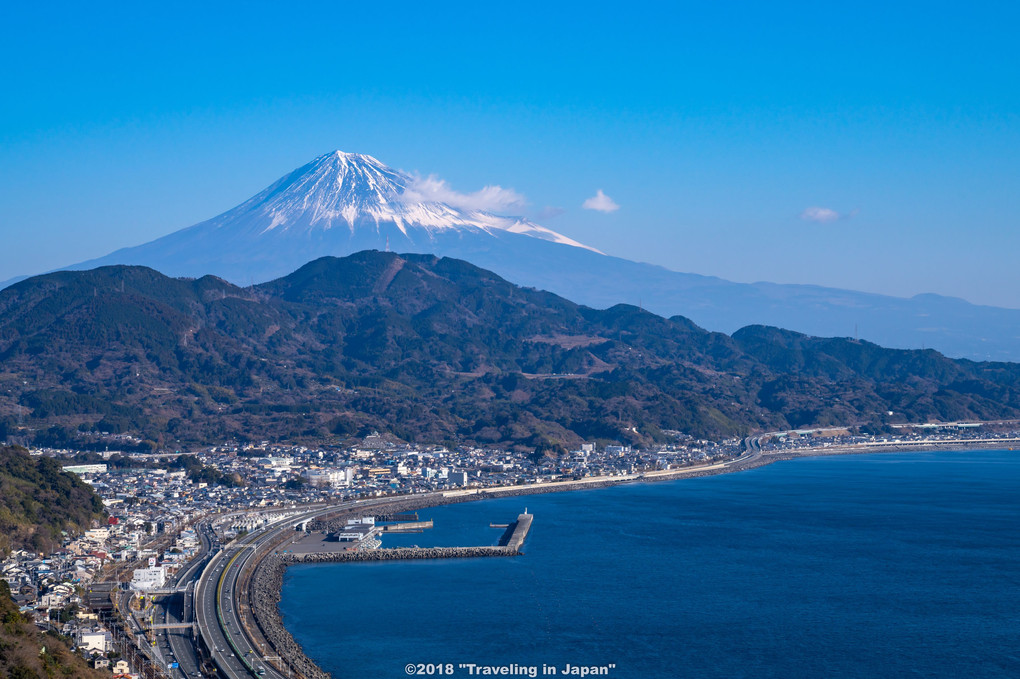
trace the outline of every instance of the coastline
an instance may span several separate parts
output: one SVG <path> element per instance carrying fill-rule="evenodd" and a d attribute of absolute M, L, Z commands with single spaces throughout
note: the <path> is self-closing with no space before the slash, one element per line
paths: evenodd
<path fill-rule="evenodd" d="M 667 470 L 625 477 L 601 477 L 597 479 L 556 482 L 518 487 L 511 486 L 498 489 L 474 489 L 438 495 L 396 497 L 386 507 L 390 512 L 410 511 L 463 502 L 506 497 L 593 489 L 642 482 L 671 481 L 686 478 L 698 478 L 748 470 L 791 459 L 881 453 L 928 452 L 935 450 L 949 450 L 956 452 L 1009 448 L 1010 441 L 988 441 L 972 442 L 962 439 L 953 441 L 902 443 L 879 446 L 850 445 L 756 454 L 728 465 L 723 463 L 678 470 Z M 321 669 L 308 655 L 283 624 L 279 608 L 285 571 L 291 563 L 337 562 L 363 560 L 349 557 L 286 558 L 272 551 L 289 539 L 284 535 L 255 565 L 248 582 L 248 593 L 254 625 L 266 643 L 297 676 L 309 679 L 330 679 L 332 675 Z M 325 525 L 339 524 L 359 513 L 357 508 L 345 508 L 330 516 Z M 464 557 L 479 556 L 465 553 Z"/>

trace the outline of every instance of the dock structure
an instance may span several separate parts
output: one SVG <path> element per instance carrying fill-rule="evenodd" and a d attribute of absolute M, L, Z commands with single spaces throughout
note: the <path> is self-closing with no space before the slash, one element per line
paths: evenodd
<path fill-rule="evenodd" d="M 282 563 L 297 563 L 405 560 L 517 556 L 522 554 L 521 549 L 531 527 L 533 516 L 525 510 L 515 522 L 508 524 L 497 545 L 457 547 L 416 547 L 353 549 L 342 547 L 346 543 L 321 539 L 304 549 L 300 543 L 295 543 L 285 552 L 274 552 L 274 556 Z M 425 528 L 433 527 L 431 521 L 413 523 L 409 522 L 396 526 L 381 527 L 371 523 L 358 523 L 371 520 L 361 519 L 348 524 L 343 530 L 349 529 L 354 534 L 360 529 L 384 530 L 398 532 L 420 532 Z M 359 545 L 353 539 L 356 535 L 352 535 L 351 545 Z M 346 533 L 339 533 L 337 537 L 345 537 Z"/>
<path fill-rule="evenodd" d="M 500 540 L 498 545 L 508 547 L 515 552 L 519 552 L 522 545 L 526 538 L 533 520 L 533 515 L 528 513 L 526 508 L 524 513 L 520 514 L 514 523 L 509 524 L 506 530 Z"/>

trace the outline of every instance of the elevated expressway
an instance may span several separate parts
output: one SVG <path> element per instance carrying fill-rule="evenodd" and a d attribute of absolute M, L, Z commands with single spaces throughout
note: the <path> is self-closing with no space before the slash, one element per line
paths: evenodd
<path fill-rule="evenodd" d="M 204 522 L 195 527 L 202 545 L 201 557 L 192 561 L 178 576 L 175 581 L 178 586 L 184 585 L 187 590 L 180 595 L 172 597 L 164 608 L 164 624 L 170 625 L 188 623 L 193 623 L 189 626 L 162 630 L 157 640 L 158 644 L 165 642 L 170 651 L 170 655 L 166 660 L 168 665 L 172 662 L 177 662 L 180 667 L 169 670 L 171 677 L 177 678 L 201 676 L 201 665 L 195 642 L 198 637 L 197 630 L 194 626 L 194 592 L 197 579 L 212 555 L 214 535 L 208 524 Z"/>
<path fill-rule="evenodd" d="M 252 677 L 264 677 L 270 679 L 292 679 L 286 666 L 275 656 L 266 657 L 267 649 L 261 645 L 261 636 L 248 628 L 239 608 L 247 604 L 247 598 L 243 590 L 250 572 L 248 567 L 256 557 L 278 541 L 283 533 L 294 531 L 295 524 L 355 507 L 374 507 L 408 500 L 405 496 L 352 501 L 317 509 L 297 515 L 292 514 L 238 540 L 213 555 L 198 578 L 194 598 L 195 619 L 203 643 L 220 676 L 233 678 Z"/>

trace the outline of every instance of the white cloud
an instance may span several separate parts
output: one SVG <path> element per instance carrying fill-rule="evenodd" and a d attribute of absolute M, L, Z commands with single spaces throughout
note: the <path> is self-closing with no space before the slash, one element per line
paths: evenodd
<path fill-rule="evenodd" d="M 583 209 L 595 210 L 606 213 L 612 212 L 619 209 L 619 205 L 609 197 L 603 193 L 602 189 L 598 189 L 596 195 L 584 201 L 582 205 Z"/>
<path fill-rule="evenodd" d="M 840 220 L 851 218 L 856 215 L 858 211 L 856 209 L 848 213 L 841 214 L 838 212 L 829 208 L 813 206 L 805 209 L 800 215 L 801 220 L 819 223 L 829 223 Z"/>
<path fill-rule="evenodd" d="M 454 190 L 443 179 L 431 174 L 426 177 L 414 176 L 412 182 L 400 196 L 400 200 L 407 203 L 432 202 L 441 202 L 460 209 L 498 212 L 525 205 L 526 201 L 524 196 L 509 188 L 505 189 L 497 185 L 489 185 L 473 193 L 461 193 Z"/>

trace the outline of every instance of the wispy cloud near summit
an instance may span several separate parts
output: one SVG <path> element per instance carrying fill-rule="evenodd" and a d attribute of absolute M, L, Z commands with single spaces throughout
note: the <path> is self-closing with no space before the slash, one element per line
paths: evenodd
<path fill-rule="evenodd" d="M 606 213 L 610 213 L 619 209 L 619 205 L 603 192 L 602 189 L 598 189 L 596 195 L 585 200 L 582 206 L 585 209 L 594 210 Z"/>
<path fill-rule="evenodd" d="M 408 203 L 431 202 L 441 202 L 460 209 L 500 213 L 511 208 L 517 208 L 526 204 L 525 197 L 512 189 L 494 185 L 488 185 L 473 193 L 463 193 L 453 190 L 446 181 L 432 174 L 425 177 L 413 175 L 413 181 L 400 196 L 401 201 Z"/>

